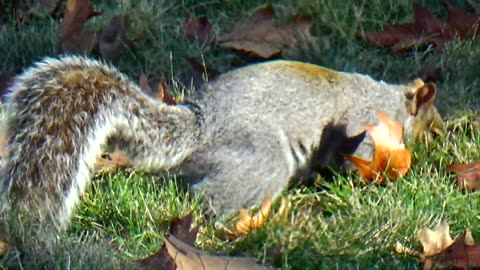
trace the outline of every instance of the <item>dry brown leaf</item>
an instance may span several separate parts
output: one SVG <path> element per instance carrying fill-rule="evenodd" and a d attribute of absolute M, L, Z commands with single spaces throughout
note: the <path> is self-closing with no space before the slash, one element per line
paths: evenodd
<path fill-rule="evenodd" d="M 480 269 L 480 246 L 475 246 L 474 240 L 469 229 L 467 229 L 463 234 L 454 240 L 451 238 L 448 224 L 443 219 L 433 231 L 425 227 L 417 233 L 417 237 L 422 244 L 425 253 L 421 253 L 404 247 L 400 244 L 396 245 L 395 249 L 399 253 L 416 257 L 424 266 L 424 270 L 438 269 Z"/>
<path fill-rule="evenodd" d="M 421 230 L 417 232 L 417 237 L 421 243 L 423 247 L 423 252 L 425 256 L 428 256 L 439 253 L 454 242 L 450 236 L 449 225 L 445 220 L 441 220 L 434 230 L 432 230 L 426 227 L 422 228 Z"/>
<path fill-rule="evenodd" d="M 205 47 L 212 43 L 215 37 L 215 32 L 213 31 L 213 27 L 208 20 L 208 18 L 204 16 L 199 18 L 192 18 L 189 12 L 185 11 L 184 14 L 184 19 L 182 22 L 182 28 L 183 34 L 186 39 L 190 41 L 197 41 L 201 47 Z"/>
<path fill-rule="evenodd" d="M 203 269 L 214 270 L 245 270 L 266 269 L 270 268 L 256 264 L 254 258 L 242 257 L 214 256 L 208 254 L 182 242 L 172 235 L 169 235 L 165 241 L 168 252 L 171 257 L 174 258 L 178 270 L 199 270 Z"/>
<path fill-rule="evenodd" d="M 367 31 L 362 35 L 372 46 L 390 48 L 394 52 L 421 46 L 428 44 L 435 44 L 439 49 L 443 48 L 445 43 L 457 37 L 462 38 L 473 35 L 477 31 L 480 17 L 478 14 L 470 14 L 446 1 L 448 13 L 448 22 L 444 24 L 434 15 L 429 10 L 414 2 L 413 7 L 415 19 L 413 23 L 409 23 L 384 26 L 384 31 L 380 32 L 375 32 Z"/>
<path fill-rule="evenodd" d="M 176 237 L 180 241 L 187 245 L 193 245 L 196 239 L 199 230 L 198 226 L 191 229 L 191 225 L 193 220 L 193 215 L 191 212 L 185 216 L 181 218 L 174 218 L 170 224 L 169 235 Z M 173 258 L 169 254 L 167 247 L 165 242 L 161 247 L 159 251 L 145 258 L 138 261 L 137 262 L 142 269 L 157 270 L 173 270 L 178 269 Z"/>
<path fill-rule="evenodd" d="M 170 95 L 168 86 L 165 80 L 166 79 L 162 79 L 159 84 L 158 83 L 157 90 L 155 96 L 160 100 L 161 100 L 167 104 L 173 105 L 177 104 L 182 101 L 180 100 L 178 100 Z"/>
<path fill-rule="evenodd" d="M 458 186 L 462 190 L 468 190 L 475 191 L 479 189 L 480 185 L 480 162 L 476 162 L 468 163 L 469 164 L 454 163 L 450 164 L 447 169 L 450 171 L 455 173 Z"/>
<path fill-rule="evenodd" d="M 63 51 L 68 52 L 77 52 L 89 54 L 96 45 L 98 41 L 98 32 L 86 32 L 82 30 L 85 24 L 90 18 L 102 14 L 99 12 L 93 10 L 89 3 L 89 0 L 68 0 L 64 13 L 64 17 L 61 28 L 61 42 Z"/>
<path fill-rule="evenodd" d="M 193 245 L 195 241 L 199 231 L 199 226 L 192 227 L 193 217 L 193 213 L 191 212 L 185 216 L 181 218 L 175 218 L 172 220 L 169 233 L 174 236 L 181 241 L 189 245 Z"/>
<path fill-rule="evenodd" d="M 62 37 L 69 37 L 73 34 L 82 32 L 83 28 L 85 24 L 91 17 L 96 16 L 102 14 L 99 12 L 94 10 L 90 5 L 89 0 L 68 0 L 64 13 L 64 18 L 61 29 Z"/>
<path fill-rule="evenodd" d="M 463 234 L 454 241 L 451 245 L 447 247 L 439 253 L 429 256 L 425 257 L 424 268 L 425 270 L 436 269 L 480 269 L 480 246 L 474 246 L 474 240 L 471 234 L 470 230 L 466 230 Z"/>
<path fill-rule="evenodd" d="M 98 43 L 98 36 L 99 36 L 98 32 L 83 32 L 76 34 L 72 35 L 72 37 L 62 40 L 62 50 L 65 52 L 73 52 L 85 54 L 89 55 Z"/>
<path fill-rule="evenodd" d="M 472 14 L 465 11 L 453 5 L 446 1 L 448 14 L 447 29 L 452 37 L 457 37 L 461 39 L 473 35 L 478 32 L 478 27 L 480 23 L 480 14 Z"/>
<path fill-rule="evenodd" d="M 126 31 L 129 19 L 128 16 L 114 15 L 109 24 L 102 31 L 101 36 L 99 40 L 99 49 L 103 59 L 112 60 L 116 59 L 127 46 Z"/>
<path fill-rule="evenodd" d="M 217 43 L 221 46 L 253 54 L 266 59 L 280 55 L 284 48 L 297 48 L 299 44 L 299 39 L 313 40 L 310 31 L 313 21 L 312 17 L 302 16 L 296 16 L 290 24 L 276 25 L 274 18 L 275 11 L 273 7 L 269 5 L 256 10 L 248 21 L 239 22 L 233 26 L 232 31 L 219 37 Z"/>
<path fill-rule="evenodd" d="M 139 86 L 141 90 L 145 93 L 162 101 L 167 104 L 172 105 L 173 105 L 177 104 L 181 102 L 181 99 L 179 99 L 175 98 L 170 95 L 168 86 L 164 78 L 163 77 L 157 86 L 156 91 L 154 91 L 148 82 L 147 76 L 142 72 L 140 75 L 139 82 Z"/>
<path fill-rule="evenodd" d="M 71 31 L 78 32 L 82 30 L 84 25 L 88 19 L 102 14 L 102 12 L 93 9 L 88 0 L 68 0 L 65 9 L 64 13 L 68 13 L 68 16 L 65 18 L 64 16 L 64 24 L 62 24 L 62 29 L 65 27 Z"/>
<path fill-rule="evenodd" d="M 403 131 L 401 124 L 391 119 L 384 113 L 380 111 L 378 112 L 379 122 L 377 126 L 367 125 L 366 129 L 368 134 L 371 136 L 374 143 L 374 152 L 372 161 L 368 161 L 356 156 L 347 156 L 346 158 L 353 163 L 363 178 L 367 180 L 372 180 L 377 183 L 381 183 L 384 179 L 385 174 L 394 179 L 396 179 L 406 174 L 410 168 L 411 162 L 411 152 L 407 149 L 406 149 L 402 139 Z"/>
<path fill-rule="evenodd" d="M 269 215 L 271 210 L 272 202 L 270 195 L 267 195 L 264 199 L 260 208 L 257 213 L 253 216 L 250 215 L 246 209 L 241 209 L 239 215 L 239 220 L 236 221 L 235 225 L 234 238 L 259 228 L 264 224 L 267 219 Z"/>
<path fill-rule="evenodd" d="M 392 48 L 392 51 L 396 52 L 405 49 L 430 43 L 441 42 L 437 39 L 442 31 L 442 22 L 428 10 L 422 6 L 414 2 L 413 4 L 414 16 L 414 22 L 410 23 L 389 25 L 384 25 L 384 31 L 380 32 L 371 32 L 369 31 L 365 32 L 364 37 L 371 45 L 378 47 L 387 47 Z"/>

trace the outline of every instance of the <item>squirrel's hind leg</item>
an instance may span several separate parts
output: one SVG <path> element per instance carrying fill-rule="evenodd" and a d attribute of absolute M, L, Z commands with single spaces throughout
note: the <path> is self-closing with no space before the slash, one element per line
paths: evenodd
<path fill-rule="evenodd" d="M 203 172 L 203 177 L 193 186 L 193 190 L 202 192 L 205 196 L 210 210 L 217 216 L 234 214 L 242 208 L 250 208 L 259 205 L 264 199 L 266 195 L 270 195 L 273 200 L 287 187 L 291 177 L 285 158 L 273 136 L 269 141 L 251 139 L 247 144 L 237 141 L 215 147 L 207 152 L 192 156 L 187 165 L 189 171 L 195 171 L 195 166 L 199 167 L 198 171 Z"/>

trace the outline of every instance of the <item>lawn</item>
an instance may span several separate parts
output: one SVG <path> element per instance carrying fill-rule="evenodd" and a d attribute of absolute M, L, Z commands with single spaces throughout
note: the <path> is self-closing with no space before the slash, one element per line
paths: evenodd
<path fill-rule="evenodd" d="M 161 245 L 171 220 L 193 211 L 195 223 L 202 226 L 195 245 L 212 254 L 251 256 L 260 263 L 284 269 L 423 269 L 414 258 L 397 254 L 394 249 L 396 243 L 421 251 L 416 232 L 424 226 L 433 227 L 442 219 L 448 220 L 454 238 L 469 227 L 474 237 L 480 239 L 480 193 L 459 191 L 454 176 L 445 169 L 452 161 L 465 163 L 480 160 L 480 137 L 478 112 L 480 108 L 480 42 L 473 37 L 448 43 L 442 51 L 427 45 L 394 54 L 387 49 L 372 48 L 357 35 L 363 31 L 372 30 L 381 31 L 384 24 L 412 21 L 412 0 L 362 0 L 348 1 L 326 0 L 300 0 L 296 1 L 274 1 L 278 22 L 286 22 L 297 14 L 311 15 L 314 19 L 312 30 L 317 45 L 288 53 L 285 58 L 313 63 L 337 70 L 368 74 L 377 79 L 399 84 L 415 77 L 426 64 L 441 66 L 441 80 L 435 81 L 439 90 L 436 105 L 446 122 L 447 134 L 431 142 L 408 146 L 413 152 L 412 168 L 406 176 L 395 182 L 389 182 L 381 186 L 364 183 L 356 172 L 340 172 L 320 181 L 314 187 L 296 187 L 285 191 L 283 196 L 290 202 L 291 210 L 281 222 L 267 221 L 264 227 L 234 241 L 223 240 L 218 233 L 219 221 L 203 218 L 201 199 L 178 188 L 174 170 L 157 175 L 128 169 L 116 173 L 98 174 L 85 195 L 68 230 L 46 241 L 28 238 L 20 229 L 9 237 L 15 240 L 15 247 L 0 259 L 0 269 L 130 269 L 132 262 L 156 252 Z M 144 0 L 91 1 L 104 14 L 89 20 L 86 29 L 97 29 L 105 25 L 114 14 L 129 14 L 129 20 L 126 34 L 132 45 L 112 62 L 136 82 L 143 71 L 152 83 L 164 77 L 175 95 L 180 96 L 192 91 L 189 82 L 192 71 L 188 58 L 220 72 L 258 60 L 219 46 L 202 46 L 183 37 L 181 26 L 185 9 L 194 17 L 206 16 L 218 34 L 228 32 L 237 21 L 247 18 L 254 10 L 269 1 L 239 0 L 170 1 Z M 60 19 L 53 16 L 33 17 L 24 23 L 14 24 L 5 7 L 0 35 L 0 70 L 16 73 L 45 56 L 54 56 L 62 53 L 59 40 Z M 442 0 L 418 1 L 445 21 L 447 10 Z M 472 12 L 466 0 L 451 2 Z M 278 210 L 278 201 L 274 206 L 274 211 Z"/>

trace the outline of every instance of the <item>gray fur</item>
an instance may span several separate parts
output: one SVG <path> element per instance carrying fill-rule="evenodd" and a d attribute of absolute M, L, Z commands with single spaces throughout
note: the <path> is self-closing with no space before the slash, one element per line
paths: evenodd
<path fill-rule="evenodd" d="M 403 124 L 413 116 L 408 113 L 405 93 L 409 87 L 378 82 L 364 75 L 335 72 L 312 65 L 289 61 L 277 61 L 249 66 L 225 74 L 192 95 L 182 105 L 167 105 L 142 93 L 137 85 L 131 82 L 114 68 L 103 63 L 85 58 L 68 56 L 58 59 L 47 58 L 16 78 L 7 102 L 10 109 L 9 136 L 0 194 L 4 208 L 23 208 L 32 213 L 38 213 L 40 218 L 52 219 L 59 228 L 67 225 L 73 210 L 90 179 L 95 158 L 108 137 L 119 136 L 129 142 L 126 150 L 135 162 L 135 166 L 157 170 L 178 166 L 195 190 L 203 192 L 209 200 L 211 208 L 218 214 L 229 214 L 242 208 L 257 205 L 268 193 L 275 198 L 294 179 L 302 172 L 309 173 L 315 162 L 327 167 L 346 144 L 342 140 L 363 133 L 364 124 L 377 122 L 376 112 L 380 109 Z M 367 158 L 372 150 L 371 142 L 361 138 L 350 151 Z"/>

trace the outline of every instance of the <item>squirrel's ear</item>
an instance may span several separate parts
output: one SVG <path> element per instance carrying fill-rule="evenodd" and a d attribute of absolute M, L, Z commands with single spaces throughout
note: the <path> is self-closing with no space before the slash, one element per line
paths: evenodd
<path fill-rule="evenodd" d="M 428 108 L 432 105 L 436 95 L 436 88 L 435 84 L 431 83 L 427 83 L 420 87 L 416 90 L 413 96 L 411 105 L 410 110 L 411 115 L 416 115 L 421 107 Z"/>

